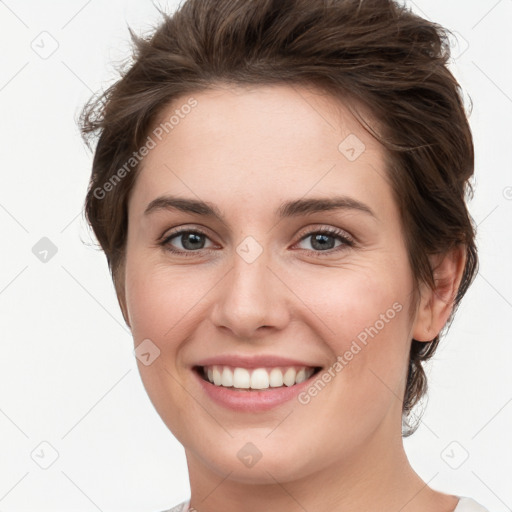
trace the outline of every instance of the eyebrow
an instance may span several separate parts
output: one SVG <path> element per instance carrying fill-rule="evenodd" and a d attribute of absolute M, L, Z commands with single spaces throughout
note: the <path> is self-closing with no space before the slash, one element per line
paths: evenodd
<path fill-rule="evenodd" d="M 291 200 L 281 204 L 275 213 L 280 219 L 310 214 L 323 211 L 344 210 L 354 210 L 363 212 L 375 218 L 377 218 L 373 211 L 365 204 L 352 198 L 345 196 L 336 196 L 328 198 L 315 198 Z M 199 200 L 166 195 L 156 198 L 149 203 L 144 212 L 144 216 L 159 210 L 176 210 L 214 218 L 225 224 L 224 217 L 219 209 L 214 204 Z"/>

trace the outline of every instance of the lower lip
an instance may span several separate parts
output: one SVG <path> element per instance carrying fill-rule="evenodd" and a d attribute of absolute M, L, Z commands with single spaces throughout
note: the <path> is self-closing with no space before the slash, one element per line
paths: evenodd
<path fill-rule="evenodd" d="M 318 372 L 314 373 L 310 378 L 300 383 L 289 387 L 285 386 L 277 388 L 272 388 L 265 390 L 237 390 L 213 384 L 201 378 L 197 371 L 193 370 L 193 372 L 205 393 L 215 402 L 222 406 L 236 411 L 255 412 L 266 411 L 295 398 L 300 393 L 308 387 L 316 377 Z"/>

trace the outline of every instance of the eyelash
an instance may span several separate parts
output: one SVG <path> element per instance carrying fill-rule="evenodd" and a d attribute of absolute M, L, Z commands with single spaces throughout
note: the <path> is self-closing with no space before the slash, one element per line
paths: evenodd
<path fill-rule="evenodd" d="M 323 234 L 337 237 L 343 244 L 336 248 L 320 251 L 303 249 L 307 252 L 317 257 L 321 257 L 324 254 L 330 255 L 334 253 L 347 248 L 353 247 L 355 243 L 353 239 L 347 235 L 347 233 L 339 229 L 330 227 L 328 228 L 318 229 L 312 230 L 304 234 L 297 243 L 302 241 L 312 235 L 317 234 Z M 210 249 L 187 250 L 185 251 L 172 248 L 169 243 L 173 238 L 186 233 L 191 233 L 208 237 L 206 233 L 197 229 L 181 229 L 171 233 L 158 243 L 167 250 L 172 253 L 182 255 L 186 257 L 196 255 L 201 251 L 208 250 Z"/>

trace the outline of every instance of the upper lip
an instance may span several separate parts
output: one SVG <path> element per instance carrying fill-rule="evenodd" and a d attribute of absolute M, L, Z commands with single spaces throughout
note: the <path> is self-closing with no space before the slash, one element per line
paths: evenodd
<path fill-rule="evenodd" d="M 221 365 L 246 368 L 277 367 L 297 366 L 302 367 L 311 367 L 315 368 L 321 366 L 314 363 L 302 361 L 295 359 L 288 358 L 277 355 L 265 355 L 243 356 L 239 354 L 234 354 L 230 355 L 221 355 L 204 359 L 198 362 L 193 366 L 204 366 Z"/>

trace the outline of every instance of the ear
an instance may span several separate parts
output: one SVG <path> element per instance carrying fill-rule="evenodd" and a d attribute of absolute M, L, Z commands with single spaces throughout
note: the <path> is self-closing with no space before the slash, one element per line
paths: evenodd
<path fill-rule="evenodd" d="M 456 246 L 445 254 L 429 257 L 434 275 L 435 286 L 434 290 L 424 283 L 420 286 L 421 297 L 412 331 L 412 337 L 416 340 L 425 342 L 432 341 L 440 332 L 447 322 L 453 309 L 453 305 L 462 277 L 466 260 L 465 246 L 461 244 Z"/>

